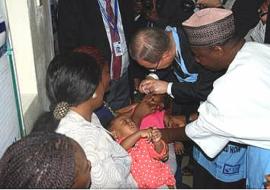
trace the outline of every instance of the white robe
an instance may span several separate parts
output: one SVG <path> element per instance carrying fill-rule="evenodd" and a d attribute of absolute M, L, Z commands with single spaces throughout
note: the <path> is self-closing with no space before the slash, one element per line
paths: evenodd
<path fill-rule="evenodd" d="M 224 75 L 215 81 L 213 90 L 209 95 L 206 101 L 199 106 L 199 118 L 195 121 L 186 126 L 186 134 L 201 147 L 204 152 L 211 158 L 215 157 L 225 146 L 229 141 L 256 146 L 263 148 L 270 149 L 270 68 L 270 46 L 253 42 L 247 42 L 237 54 Z"/>

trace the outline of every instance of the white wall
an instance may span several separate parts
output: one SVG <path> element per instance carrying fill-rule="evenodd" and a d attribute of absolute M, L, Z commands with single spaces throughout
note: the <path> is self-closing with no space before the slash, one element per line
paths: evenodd
<path fill-rule="evenodd" d="M 8 18 L 10 27 L 12 46 L 13 46 L 15 63 L 16 67 L 23 112 L 24 116 L 24 123 L 27 131 L 25 132 L 29 133 L 33 123 L 41 112 L 48 109 L 49 103 L 46 96 L 45 81 L 46 70 L 50 61 L 54 55 L 53 42 L 53 38 L 49 6 L 50 0 L 6 0 Z"/>

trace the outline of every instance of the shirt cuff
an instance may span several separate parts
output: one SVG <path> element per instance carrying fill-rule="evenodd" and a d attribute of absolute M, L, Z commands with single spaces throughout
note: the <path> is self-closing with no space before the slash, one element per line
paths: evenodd
<path fill-rule="evenodd" d="M 171 81 L 169 84 L 168 82 L 167 90 L 167 94 L 171 96 L 173 98 L 175 97 L 173 96 L 171 91 L 172 87 L 172 83 L 173 84 Z"/>
<path fill-rule="evenodd" d="M 159 79 L 158 75 L 157 75 L 153 73 L 149 73 L 151 74 L 146 75 L 153 78 L 154 79 L 159 80 Z"/>

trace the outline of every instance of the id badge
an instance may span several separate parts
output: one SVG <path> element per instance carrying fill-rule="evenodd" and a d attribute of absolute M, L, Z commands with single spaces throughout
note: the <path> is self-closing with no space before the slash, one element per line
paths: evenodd
<path fill-rule="evenodd" d="M 114 51 L 116 56 L 122 56 L 123 54 L 122 45 L 121 47 L 121 42 L 119 41 L 115 42 L 113 44 Z"/>

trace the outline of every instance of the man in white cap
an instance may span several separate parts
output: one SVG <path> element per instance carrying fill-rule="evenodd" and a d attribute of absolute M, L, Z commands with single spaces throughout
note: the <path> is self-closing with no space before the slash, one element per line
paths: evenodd
<path fill-rule="evenodd" d="M 229 141 L 249 145 L 247 156 L 247 188 L 263 188 L 264 175 L 270 174 L 270 134 L 267 133 L 270 123 L 270 103 L 269 99 L 270 95 L 270 47 L 266 45 L 253 42 L 246 42 L 242 39 L 234 35 L 234 28 L 232 12 L 228 10 L 215 8 L 208 8 L 197 12 L 182 24 L 188 38 L 193 52 L 198 63 L 211 70 L 216 71 L 227 69 L 226 73 L 214 82 L 214 87 L 212 91 L 205 102 L 200 105 L 198 119 L 186 126 L 185 130 L 183 129 L 177 129 L 169 131 L 164 131 L 164 136 L 171 140 L 181 140 L 185 138 L 185 134 L 197 144 L 209 157 L 213 158 L 226 146 Z"/>

